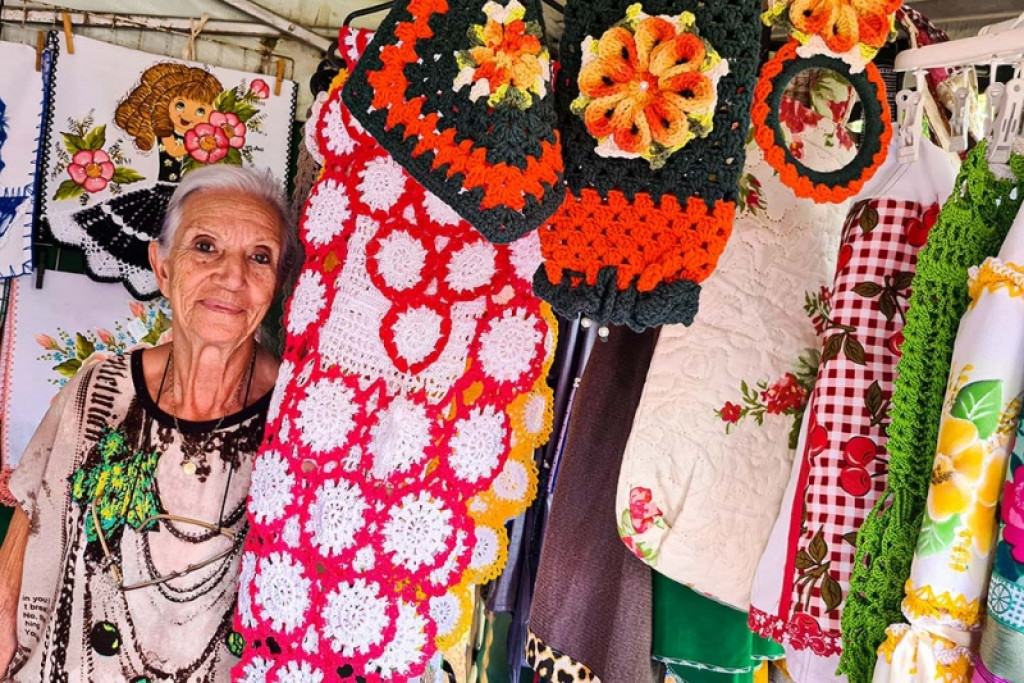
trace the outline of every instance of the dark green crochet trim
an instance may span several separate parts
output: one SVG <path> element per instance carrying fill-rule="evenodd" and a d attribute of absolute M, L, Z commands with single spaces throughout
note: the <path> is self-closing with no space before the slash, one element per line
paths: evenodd
<path fill-rule="evenodd" d="M 874 158 L 881 148 L 884 126 L 881 100 L 884 96 L 863 72 L 854 74 L 846 63 L 838 59 L 821 55 L 815 55 L 809 58 L 801 58 L 786 63 L 783 69 L 772 81 L 772 88 L 766 102 L 771 109 L 764 123 L 774 132 L 775 144 L 780 146 L 784 151 L 786 163 L 794 165 L 801 176 L 808 178 L 815 185 L 823 184 L 831 188 L 845 187 L 864 176 L 866 170 L 874 164 Z M 833 71 L 849 81 L 855 90 L 864 110 L 864 129 L 857 154 L 842 168 L 827 172 L 818 171 L 806 166 L 792 154 L 788 146 L 782 143 L 786 138 L 780 122 L 781 103 L 786 87 L 795 76 L 806 69 L 821 69 Z"/>
<path fill-rule="evenodd" d="M 634 281 L 625 291 L 617 288 L 617 269 L 613 266 L 604 267 L 599 271 L 596 285 L 592 286 L 585 284 L 571 285 L 568 271 L 562 284 L 551 284 L 542 265 L 534 275 L 533 288 L 536 295 L 548 302 L 557 313 L 569 319 L 581 315 L 604 324 L 627 325 L 638 333 L 647 328 L 668 324 L 691 324 L 698 309 L 701 286 L 696 282 L 685 280 L 659 284 L 650 292 L 639 292 Z"/>
<path fill-rule="evenodd" d="M 888 432 L 889 471 L 887 491 L 861 526 L 850 590 L 842 616 L 843 649 L 839 669 L 853 683 L 871 682 L 878 646 L 884 641 L 886 626 L 904 621 L 900 608 L 924 512 L 942 408 L 957 330 L 968 303 L 968 269 L 997 254 L 1024 199 L 1024 157 L 1014 156 L 1010 164 L 1019 181 L 997 179 L 988 168 L 985 143 L 980 143 L 965 160 L 951 194 L 918 258 L 895 383 Z"/>

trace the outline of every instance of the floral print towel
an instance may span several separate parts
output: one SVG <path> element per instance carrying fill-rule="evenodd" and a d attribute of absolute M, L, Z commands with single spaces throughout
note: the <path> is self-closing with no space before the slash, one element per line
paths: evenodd
<path fill-rule="evenodd" d="M 968 682 L 982 626 L 986 592 L 993 559 L 998 524 L 997 509 L 1024 395 L 1024 211 L 1018 217 L 999 254 L 973 269 L 968 287 L 971 302 L 959 325 L 941 421 L 924 518 L 902 607 L 903 613 L 910 623 L 890 625 L 880 650 L 873 681 L 898 683 L 938 680 L 956 683 Z M 1014 508 L 1016 488 L 1010 484 L 1005 517 L 1012 522 L 1003 530 L 1005 553 L 1021 555 L 1014 544 L 1021 542 L 1015 531 L 1021 521 Z M 1012 585 L 1000 576 L 996 582 L 994 618 L 1015 619 L 1008 609 Z M 1016 578 L 1004 559 L 1003 567 Z"/>

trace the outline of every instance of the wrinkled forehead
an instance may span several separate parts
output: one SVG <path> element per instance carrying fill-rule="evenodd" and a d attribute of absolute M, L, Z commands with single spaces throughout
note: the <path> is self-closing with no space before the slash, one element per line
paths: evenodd
<path fill-rule="evenodd" d="M 177 231 L 179 235 L 191 228 L 203 228 L 214 229 L 227 235 L 248 235 L 265 239 L 269 233 L 280 243 L 283 239 L 283 227 L 282 218 L 273 204 L 265 199 L 239 190 L 217 189 L 202 189 L 189 194 L 182 203 L 182 219 Z"/>

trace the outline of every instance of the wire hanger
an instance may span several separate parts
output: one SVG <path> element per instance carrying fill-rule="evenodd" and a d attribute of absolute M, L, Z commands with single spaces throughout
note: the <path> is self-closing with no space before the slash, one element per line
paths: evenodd
<path fill-rule="evenodd" d="M 394 3 L 390 0 L 389 1 L 380 3 L 352 11 L 344 19 L 342 25 L 345 27 L 349 27 L 352 21 L 358 18 L 376 13 L 391 8 Z"/>

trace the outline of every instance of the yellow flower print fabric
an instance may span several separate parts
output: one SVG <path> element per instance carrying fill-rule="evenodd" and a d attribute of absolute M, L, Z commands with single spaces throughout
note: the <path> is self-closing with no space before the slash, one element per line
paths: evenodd
<path fill-rule="evenodd" d="M 968 683 L 982 625 L 982 615 L 995 545 L 996 514 L 1024 391 L 1024 211 L 1018 217 L 997 258 L 991 258 L 972 271 L 968 285 L 971 303 L 960 324 L 936 447 L 926 510 L 901 610 L 910 624 L 892 624 L 880 649 L 874 676 L 875 683 L 911 683 L 940 680 L 949 683 Z"/>

